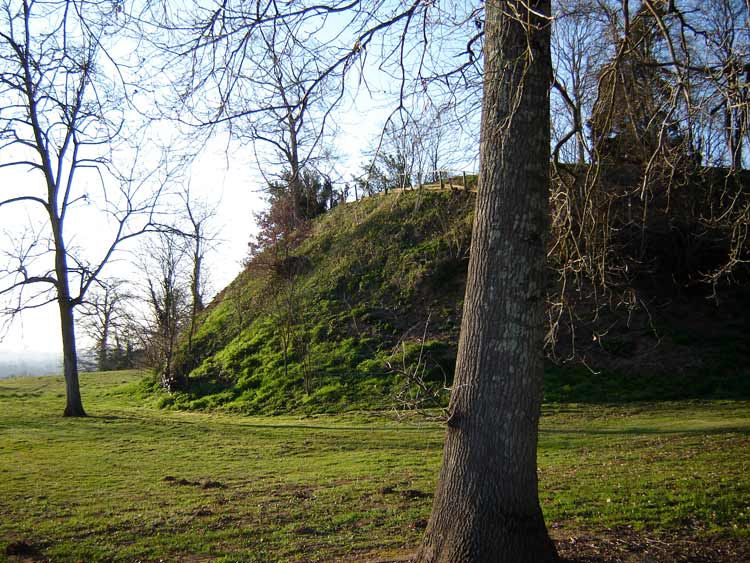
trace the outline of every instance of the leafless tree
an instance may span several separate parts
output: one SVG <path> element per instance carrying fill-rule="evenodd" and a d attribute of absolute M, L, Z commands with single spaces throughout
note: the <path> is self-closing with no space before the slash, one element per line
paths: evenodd
<path fill-rule="evenodd" d="M 606 60 L 611 44 L 607 41 L 601 9 L 594 3 L 587 0 L 569 0 L 556 4 L 555 9 L 554 29 L 552 35 L 552 53 L 555 76 L 553 84 L 552 101 L 555 112 L 552 119 L 553 141 L 553 160 L 584 163 L 590 150 L 587 140 L 586 124 L 597 93 L 597 72 L 602 60 Z M 570 140 L 574 140 L 574 149 L 561 157 L 561 151 L 568 150 Z"/>
<path fill-rule="evenodd" d="M 715 118 L 713 129 L 722 132 L 727 158 L 722 159 L 734 169 L 742 169 L 746 158 L 747 136 L 750 131 L 748 111 L 750 75 L 750 24 L 747 3 L 743 0 L 712 0 L 698 5 L 688 4 L 681 13 L 686 30 L 695 41 L 691 54 L 693 65 L 704 67 L 699 75 L 706 96 L 711 100 L 705 107 L 709 115 Z"/>
<path fill-rule="evenodd" d="M 375 147 L 369 153 L 370 160 L 362 166 L 362 175 L 356 179 L 358 185 L 366 195 L 371 195 L 381 192 L 387 193 L 391 190 L 398 189 L 406 189 L 413 186 L 414 179 L 418 174 L 421 136 L 418 123 L 409 118 L 400 122 L 392 120 L 387 123 L 381 135 L 377 138 Z"/>
<path fill-rule="evenodd" d="M 544 280 L 548 213 L 550 138 L 549 87 L 552 76 L 550 54 L 550 3 L 543 1 L 529 3 L 509 1 L 487 3 L 485 14 L 484 94 L 481 133 L 480 172 L 465 300 L 456 369 L 450 403 L 444 456 L 430 520 L 418 558 L 419 563 L 512 561 L 544 562 L 557 560 L 555 549 L 546 531 L 537 493 L 536 444 L 541 398 L 543 318 L 545 295 Z"/>
<path fill-rule="evenodd" d="M 103 280 L 99 279 L 89 292 L 81 307 L 79 326 L 93 343 L 93 352 L 96 362 L 96 368 L 100 371 L 125 367 L 133 367 L 132 358 L 127 358 L 127 350 L 134 351 L 128 334 L 132 321 L 132 309 L 135 298 L 127 288 L 127 284 L 122 280 Z"/>
<path fill-rule="evenodd" d="M 191 188 L 187 187 L 179 194 L 182 201 L 182 208 L 181 212 L 185 226 L 177 234 L 181 234 L 188 246 L 188 252 L 191 266 L 190 271 L 190 316 L 188 332 L 188 352 L 192 352 L 192 343 L 195 332 L 197 316 L 205 308 L 206 290 L 208 275 L 205 263 L 207 252 L 211 251 L 218 240 L 218 230 L 214 223 L 216 216 L 217 208 L 195 198 L 191 194 Z"/>
<path fill-rule="evenodd" d="M 467 163 L 473 160 L 476 148 L 472 137 L 467 135 L 449 103 L 439 106 L 427 98 L 425 110 L 397 113 L 388 120 L 382 132 L 375 141 L 375 146 L 369 153 L 370 161 L 363 166 L 363 174 L 357 181 L 365 193 L 372 193 L 394 189 L 406 189 L 424 182 L 438 182 L 440 173 L 458 162 Z"/>
<path fill-rule="evenodd" d="M 332 155 L 330 139 L 335 130 L 331 109 L 343 95 L 343 85 L 334 81 L 335 72 L 324 68 L 326 46 L 317 39 L 319 29 L 294 24 L 280 17 L 280 8 L 269 4 L 261 17 L 255 7 L 243 2 L 227 2 L 216 12 L 188 10 L 162 23 L 169 31 L 169 41 L 162 46 L 168 57 L 168 65 L 175 68 L 178 97 L 174 113 L 201 135 L 225 128 L 233 138 L 251 148 L 266 185 L 287 183 L 290 201 L 299 203 L 303 189 L 303 172 L 328 175 Z M 257 17 L 264 18 L 264 25 L 255 26 Z M 246 28 L 252 28 L 254 33 L 244 33 Z"/>
<path fill-rule="evenodd" d="M 439 171 L 455 167 L 459 163 L 465 168 L 471 162 L 475 162 L 477 141 L 475 134 L 466 134 L 466 129 L 453 111 L 453 108 L 448 101 L 442 104 L 430 101 L 426 109 L 418 115 L 415 119 L 419 126 L 418 158 L 419 164 L 418 170 L 421 181 L 439 182 Z"/>
<path fill-rule="evenodd" d="M 120 30 L 121 4 L 96 0 L 34 2 L 27 0 L 4 0 L 0 5 L 0 96 L 4 101 L 0 113 L 0 171 L 3 175 L 0 207 L 4 213 L 12 207 L 17 215 L 28 212 L 32 222 L 33 237 L 20 238 L 0 271 L 0 295 L 14 297 L 4 312 L 13 315 L 26 308 L 36 308 L 55 301 L 60 311 L 66 390 L 65 416 L 85 416 L 79 389 L 74 318 L 74 308 L 81 304 L 120 244 L 150 229 L 167 171 L 160 152 L 148 144 L 148 122 L 136 121 L 129 100 L 138 67 L 130 59 L 119 64 L 112 48 Z M 74 245 L 74 225 L 96 222 L 111 240 L 100 245 L 97 258 L 89 258 Z"/>
<path fill-rule="evenodd" d="M 156 368 L 161 378 L 162 386 L 170 391 L 184 387 L 184 376 L 173 369 L 175 354 L 181 332 L 189 327 L 191 304 L 190 290 L 191 268 L 189 264 L 190 250 L 182 234 L 174 230 L 163 230 L 143 242 L 139 254 L 138 265 L 144 276 L 142 283 L 143 295 L 142 299 L 146 306 L 145 315 L 141 322 L 142 326 L 143 346 L 146 351 L 149 365 Z"/>

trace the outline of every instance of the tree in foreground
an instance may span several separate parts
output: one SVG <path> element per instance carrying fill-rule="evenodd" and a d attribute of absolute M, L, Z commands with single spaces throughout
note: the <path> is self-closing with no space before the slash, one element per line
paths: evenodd
<path fill-rule="evenodd" d="M 129 120 L 129 93 L 135 89 L 124 77 L 135 75 L 142 66 L 133 60 L 116 65 L 108 50 L 120 30 L 121 4 L 88 0 L 38 2 L 3 0 L 0 6 L 0 150 L 0 211 L 14 210 L 11 220 L 28 213 L 31 223 L 27 230 L 16 231 L 13 248 L 4 248 L 7 259 L 0 269 L 0 296 L 11 299 L 2 312 L 12 316 L 23 310 L 57 302 L 61 327 L 66 398 L 65 416 L 85 416 L 78 379 L 74 309 L 79 305 L 120 244 L 150 228 L 167 171 L 160 158 L 146 152 L 148 120 L 137 126 Z M 81 225 L 88 225 L 89 232 L 97 232 L 97 257 L 89 258 L 73 242 L 82 232 Z M 158 167 L 160 178 L 153 176 Z"/>
<path fill-rule="evenodd" d="M 549 114 L 549 87 L 551 78 L 549 2 L 493 1 L 486 4 L 484 96 L 481 131 L 480 173 L 464 309 L 443 461 L 432 513 L 418 561 L 422 563 L 546 562 L 556 560 L 556 553 L 545 526 L 538 498 L 536 453 L 542 386 L 546 243 L 548 212 L 550 137 Z"/>

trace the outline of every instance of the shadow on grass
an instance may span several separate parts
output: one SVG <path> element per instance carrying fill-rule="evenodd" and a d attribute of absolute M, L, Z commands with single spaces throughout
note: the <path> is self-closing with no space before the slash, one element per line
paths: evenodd
<path fill-rule="evenodd" d="M 582 367 L 568 367 L 548 366 L 545 370 L 544 402 L 554 403 L 621 404 L 637 402 L 654 402 L 696 400 L 750 400 L 750 372 L 746 369 L 733 370 L 721 373 L 701 373 L 673 375 L 653 374 L 633 374 L 598 372 L 593 373 Z"/>

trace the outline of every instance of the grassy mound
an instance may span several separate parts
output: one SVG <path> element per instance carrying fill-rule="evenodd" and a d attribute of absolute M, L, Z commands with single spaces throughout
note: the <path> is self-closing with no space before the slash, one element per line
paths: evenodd
<path fill-rule="evenodd" d="M 261 256 L 221 293 L 203 317 L 190 348 L 185 341 L 178 355 L 177 369 L 188 375 L 188 388 L 163 399 L 163 405 L 190 408 L 224 408 L 251 413 L 274 413 L 290 411 L 326 412 L 347 409 L 383 408 L 392 405 L 394 395 L 413 393 L 406 383 L 416 375 L 430 391 L 441 389 L 452 374 L 469 246 L 474 195 L 462 191 L 446 192 L 421 191 L 373 198 L 336 208 L 315 222 L 307 239 L 284 261 L 295 264 L 293 274 L 279 275 Z M 431 404 L 445 400 L 438 394 Z"/>
<path fill-rule="evenodd" d="M 315 413 L 390 408 L 396 405 L 435 407 L 445 403 L 454 368 L 469 250 L 474 195 L 463 191 L 422 191 L 384 195 L 337 207 L 315 221 L 305 240 L 286 256 L 260 255 L 219 295 L 205 313 L 191 342 L 184 341 L 177 355 L 176 368 L 189 381 L 184 391 L 160 395 L 160 406 L 184 409 L 222 409 L 254 414 L 293 412 Z M 599 316 L 599 327 L 577 327 L 578 350 L 587 345 L 588 366 L 559 360 L 571 355 L 557 350 L 557 362 L 547 365 L 546 401 L 610 403 L 662 399 L 711 398 L 750 398 L 750 353 L 745 344 L 750 328 L 741 313 L 750 303 L 750 292 L 739 289 L 718 305 L 699 295 L 670 294 L 668 298 L 654 297 L 637 320 L 632 311 L 610 311 L 609 317 Z"/>

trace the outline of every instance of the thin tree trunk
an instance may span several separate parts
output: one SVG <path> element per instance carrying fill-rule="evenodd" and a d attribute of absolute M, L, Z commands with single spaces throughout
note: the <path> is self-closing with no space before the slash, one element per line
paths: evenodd
<path fill-rule="evenodd" d="M 105 371 L 108 367 L 108 343 L 109 331 L 111 320 L 111 307 L 109 290 L 105 290 L 101 336 L 99 344 L 98 357 L 98 371 Z"/>
<path fill-rule="evenodd" d="M 62 284 L 66 287 L 59 290 L 58 302 L 60 315 L 63 352 L 63 368 L 66 387 L 66 405 L 63 415 L 67 417 L 82 417 L 86 416 L 82 403 L 79 385 L 73 307 L 67 291 L 67 281 Z"/>
<path fill-rule="evenodd" d="M 200 225 L 197 225 L 194 232 L 195 238 L 195 248 L 193 256 L 193 269 L 191 283 L 191 293 L 192 299 L 190 315 L 190 322 L 188 338 L 188 352 L 192 353 L 193 338 L 195 333 L 197 315 L 204 307 L 201 295 L 201 284 L 200 286 L 202 263 L 202 235 Z"/>
<path fill-rule="evenodd" d="M 67 417 L 82 417 L 86 416 L 82 403 L 79 384 L 76 349 L 73 309 L 68 300 L 59 299 L 59 303 L 63 349 L 63 360 L 64 376 L 66 387 L 66 406 L 63 414 Z"/>
<path fill-rule="evenodd" d="M 577 160 L 578 164 L 585 164 L 585 142 L 583 130 L 583 125 L 580 105 L 575 108 L 575 125 L 577 129 L 576 138 L 577 136 Z"/>
<path fill-rule="evenodd" d="M 63 416 L 70 417 L 85 417 L 86 413 L 83 408 L 79 385 L 74 316 L 74 304 L 71 298 L 68 277 L 67 254 L 62 231 L 62 222 L 55 213 L 50 213 L 50 219 L 55 241 L 55 270 L 57 281 L 57 298 L 60 316 L 61 333 L 63 350 L 63 369 L 66 388 L 66 405 Z M 50 200 L 54 201 L 54 197 L 50 196 Z"/>
<path fill-rule="evenodd" d="M 102 334 L 99 344 L 97 356 L 97 367 L 98 371 L 105 371 L 107 368 L 107 345 L 106 336 Z"/>
<path fill-rule="evenodd" d="M 542 363 L 545 251 L 548 216 L 550 138 L 549 133 L 549 87 L 551 79 L 548 21 L 532 13 L 524 2 L 517 2 L 487 2 L 484 89 L 480 175 L 464 310 L 443 461 L 431 517 L 417 561 L 421 563 L 537 563 L 557 561 L 555 548 L 548 536 L 538 498 L 536 451 L 542 389 Z M 532 11 L 549 15 L 549 0 L 530 3 Z M 514 20 L 507 13 L 516 13 L 525 23 Z"/>

